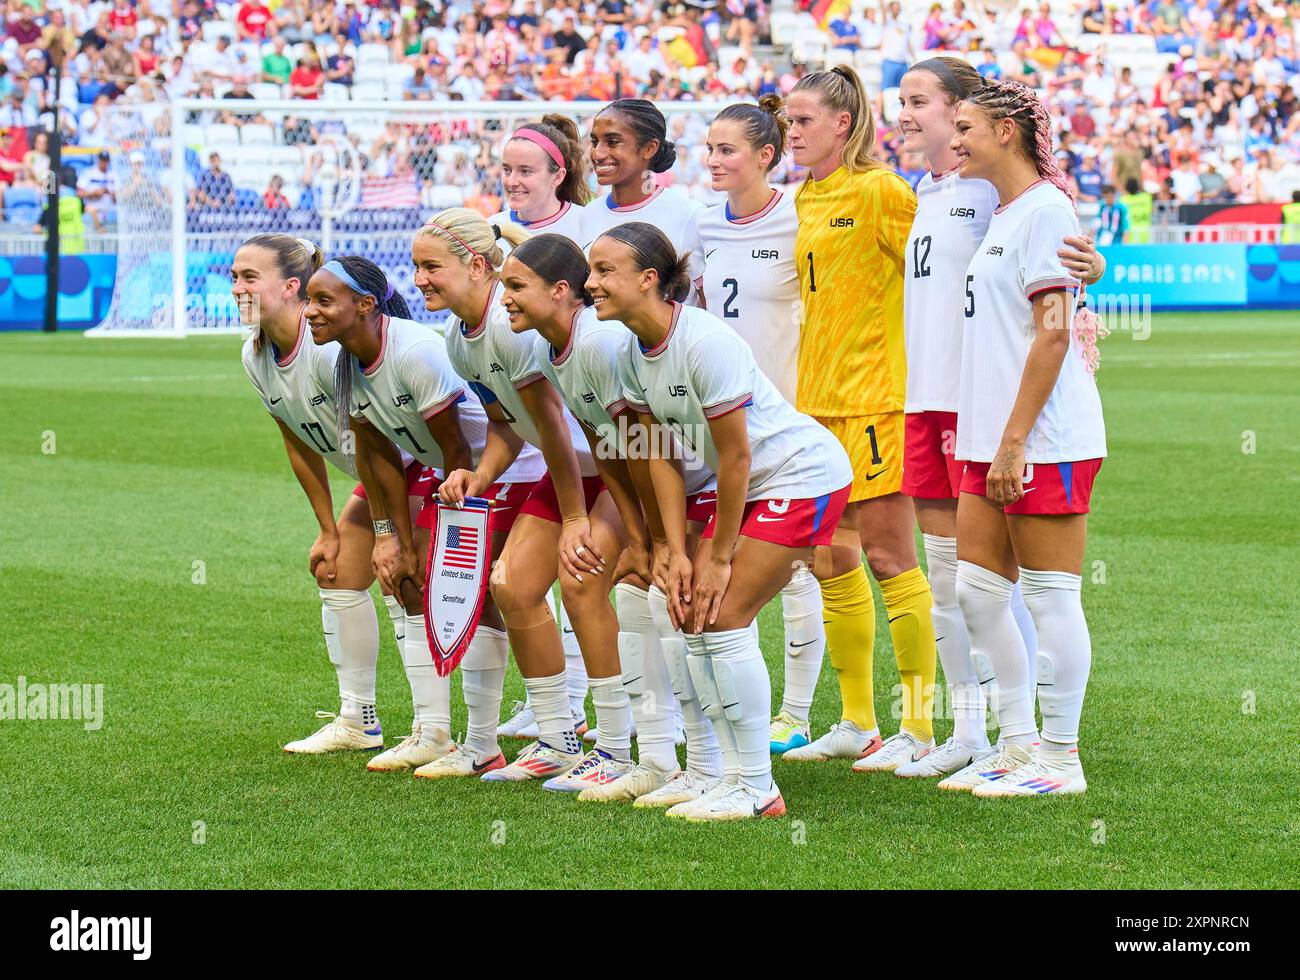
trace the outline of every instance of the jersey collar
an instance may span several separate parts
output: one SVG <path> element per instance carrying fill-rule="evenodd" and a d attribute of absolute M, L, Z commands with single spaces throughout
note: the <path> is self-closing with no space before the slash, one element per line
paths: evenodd
<path fill-rule="evenodd" d="M 565 363 L 570 356 L 575 346 L 578 330 L 578 323 L 580 315 L 588 308 L 584 306 L 578 308 L 573 315 L 570 325 L 569 332 L 564 345 L 561 350 L 557 352 L 554 347 L 550 347 L 550 358 L 552 365 L 559 366 Z"/>
<path fill-rule="evenodd" d="M 490 292 L 478 324 L 471 330 L 463 320 L 459 321 L 460 325 L 459 329 L 463 337 L 468 340 L 476 339 L 482 335 L 486 328 L 492 308 L 496 301 L 501 287 L 499 281 Z"/>
<path fill-rule="evenodd" d="M 724 214 L 728 222 L 737 225 L 745 225 L 759 220 L 771 212 L 779 202 L 783 193 L 778 189 L 773 189 L 770 198 L 760 210 L 749 215 L 738 217 L 733 217 L 729 201 L 724 204 Z"/>
<path fill-rule="evenodd" d="M 379 355 L 370 365 L 363 365 L 363 375 L 367 377 L 373 376 L 382 364 L 385 358 L 388 341 L 390 318 L 387 314 L 382 316 L 380 325 L 381 343 Z"/>
<path fill-rule="evenodd" d="M 282 358 L 278 349 L 272 341 L 271 346 L 276 366 L 280 368 L 288 368 L 295 360 L 302 347 L 306 329 L 305 305 L 300 313 L 298 324 L 298 329 L 294 345 L 288 355 Z"/>
<path fill-rule="evenodd" d="M 1044 179 L 1040 179 L 1029 185 L 1009 201 L 1005 203 L 1000 203 L 994 211 L 994 214 L 1000 214 L 1005 211 L 1007 207 L 1027 194 L 1039 186 L 1048 182 Z"/>
<path fill-rule="evenodd" d="M 511 221 L 529 229 L 536 229 L 546 227 L 557 221 L 567 213 L 571 206 L 570 202 L 562 202 L 558 210 L 546 217 L 532 222 L 524 221 L 515 210 L 508 211 Z"/>
<path fill-rule="evenodd" d="M 673 300 L 673 311 L 668 330 L 663 340 L 653 348 L 647 349 L 638 338 L 638 346 L 643 356 L 647 359 L 655 358 L 665 351 L 670 341 L 682 311 L 682 305 Z"/>
<path fill-rule="evenodd" d="M 648 205 L 658 197 L 663 191 L 664 187 L 657 187 L 648 197 L 637 203 L 624 206 L 620 206 L 616 205 L 612 192 L 608 194 L 605 200 L 606 206 L 609 210 L 619 213 L 625 213 L 638 210 Z"/>

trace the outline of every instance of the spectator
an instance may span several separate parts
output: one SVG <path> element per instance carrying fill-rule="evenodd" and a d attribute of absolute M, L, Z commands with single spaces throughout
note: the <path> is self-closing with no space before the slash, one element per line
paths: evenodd
<path fill-rule="evenodd" d="M 346 34 L 339 34 L 336 40 L 338 50 L 328 57 L 326 64 L 326 77 L 328 82 L 349 87 L 353 85 L 354 79 L 355 63 L 353 57 L 346 52 L 347 40 Z"/>
<path fill-rule="evenodd" d="M 102 232 L 115 221 L 115 180 L 110 171 L 110 154 L 106 151 L 100 151 L 97 155 L 95 164 L 82 172 L 77 181 L 76 189 L 83 206 L 83 211 L 91 217 L 95 231 Z"/>
<path fill-rule="evenodd" d="M 1116 187 L 1108 183 L 1102 190 L 1103 203 L 1099 211 L 1097 238 L 1097 245 L 1101 247 L 1122 244 L 1129 228 L 1128 210 L 1124 204 L 1116 199 Z"/>
<path fill-rule="evenodd" d="M 50 175 L 51 161 L 49 154 L 49 134 L 42 130 L 35 133 L 32 139 L 31 147 L 24 155 L 22 161 L 23 167 L 29 171 L 38 185 L 44 188 Z"/>
<path fill-rule="evenodd" d="M 113 5 L 109 15 L 109 27 L 111 32 L 118 35 L 124 41 L 135 40 L 137 35 L 138 15 L 135 8 L 129 0 L 113 0 Z"/>
<path fill-rule="evenodd" d="M 288 85 L 293 67 L 289 59 L 285 54 L 286 41 L 282 36 L 277 35 L 272 42 L 272 50 L 264 55 L 261 64 L 261 78 L 263 82 L 281 85 Z"/>
<path fill-rule="evenodd" d="M 903 20 L 900 3 L 896 0 L 891 0 L 882 16 L 882 37 L 881 41 L 882 61 L 882 89 L 889 89 L 898 87 L 904 74 L 912 62 L 917 60 L 911 45 L 909 25 Z"/>
<path fill-rule="evenodd" d="M 565 52 L 564 57 L 566 63 L 572 65 L 578 54 L 585 49 L 586 43 L 582 37 L 576 30 L 576 25 L 573 16 L 565 16 L 562 28 L 554 34 L 554 45 Z"/>
<path fill-rule="evenodd" d="M 325 80 L 317 56 L 308 54 L 299 59 L 296 67 L 290 76 L 289 84 L 293 98 L 312 100 L 319 99 Z"/>
<path fill-rule="evenodd" d="M 260 43 L 266 39 L 269 33 L 274 35 L 277 29 L 276 22 L 268 7 L 259 0 L 246 0 L 239 6 L 236 16 L 236 34 L 239 40 L 248 40 Z"/>
<path fill-rule="evenodd" d="M 157 71 L 160 63 L 160 59 L 155 49 L 154 35 L 150 34 L 141 38 L 139 47 L 132 54 L 135 64 L 135 74 L 139 76 L 154 75 Z"/>
<path fill-rule="evenodd" d="M 16 18 L 8 22 L 5 33 L 6 37 L 15 43 L 17 54 L 21 57 L 25 57 L 28 51 L 36 50 L 42 35 L 41 27 L 35 20 L 33 8 L 25 3 L 18 5 Z"/>
<path fill-rule="evenodd" d="M 193 191 L 190 206 L 213 209 L 233 208 L 236 200 L 235 190 L 231 176 L 222 170 L 220 156 L 216 152 L 209 154 L 209 168 L 200 174 Z"/>
<path fill-rule="evenodd" d="M 270 179 L 269 185 L 263 195 L 263 203 L 268 210 L 287 209 L 291 207 L 290 203 L 283 193 L 284 180 L 279 174 L 275 174 Z"/>
<path fill-rule="evenodd" d="M 39 232 L 43 212 L 44 198 L 43 188 L 29 168 L 23 167 L 17 173 L 12 183 L 3 186 L 3 216 L 4 226 L 9 230 L 25 232 Z"/>
<path fill-rule="evenodd" d="M 408 100 L 431 100 L 433 96 L 433 88 L 423 67 L 416 67 L 413 76 L 403 83 L 403 99 Z"/>

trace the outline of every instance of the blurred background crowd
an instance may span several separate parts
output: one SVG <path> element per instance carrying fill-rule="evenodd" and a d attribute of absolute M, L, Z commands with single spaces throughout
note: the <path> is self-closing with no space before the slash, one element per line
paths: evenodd
<path fill-rule="evenodd" d="M 894 128 L 898 85 L 905 66 L 940 52 L 963 56 L 989 77 L 1022 79 L 1043 92 L 1058 127 L 1061 160 L 1088 216 L 1124 203 L 1123 237 L 1161 202 L 1286 202 L 1300 191 L 1300 2 L 1282 5 L 1251 0 L 1056 0 L 1036 4 L 853 0 L 451 0 L 248 0 L 0 0 L 5 20 L 0 48 L 0 183 L 5 233 L 37 233 L 49 182 L 59 179 L 70 210 L 81 209 L 86 232 L 112 229 L 125 196 L 161 197 L 157 148 L 170 152 L 169 98 L 188 96 L 221 99 L 231 107 L 193 113 L 184 127 L 188 205 L 192 212 L 286 213 L 317 208 L 326 158 L 318 148 L 331 138 L 348 140 L 364 168 L 361 208 L 420 208 L 465 202 L 489 214 L 501 209 L 497 156 L 502 126 L 484 117 L 452 114 L 419 120 L 338 111 L 346 102 L 577 100 L 599 104 L 621 95 L 666 102 L 744 99 L 789 90 L 803 73 L 838 63 L 855 64 L 876 99 L 882 151 L 909 181 L 921 178 L 923 161 L 902 151 Z M 670 116 L 671 134 L 689 148 L 670 177 L 699 198 L 710 199 L 702 152 L 704 117 Z M 65 166 L 51 174 L 48 131 L 58 124 Z M 278 99 L 308 100 L 311 111 L 262 107 Z M 125 105 L 138 128 L 128 133 L 115 123 Z M 787 161 L 774 175 L 779 182 L 803 176 Z M 56 59 L 64 75 L 57 98 L 51 80 Z"/>

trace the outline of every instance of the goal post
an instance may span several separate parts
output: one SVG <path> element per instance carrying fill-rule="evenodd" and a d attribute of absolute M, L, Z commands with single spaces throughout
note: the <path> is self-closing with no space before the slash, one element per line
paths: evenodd
<path fill-rule="evenodd" d="M 379 264 L 412 305 L 420 299 L 410 277 L 410 238 L 433 212 L 456 205 L 501 210 L 500 154 L 507 137 L 521 124 L 555 112 L 573 118 L 584 138 L 604 102 L 321 101 L 188 99 L 125 105 L 113 109 L 111 166 L 116 186 L 118 253 L 114 292 L 107 317 L 87 336 L 175 337 L 243 332 L 228 283 L 234 253 L 249 236 L 281 231 L 319 243 L 327 254 L 362 254 Z M 658 102 L 679 155 L 669 178 L 691 196 L 711 201 L 705 161 L 707 124 L 728 102 Z"/>

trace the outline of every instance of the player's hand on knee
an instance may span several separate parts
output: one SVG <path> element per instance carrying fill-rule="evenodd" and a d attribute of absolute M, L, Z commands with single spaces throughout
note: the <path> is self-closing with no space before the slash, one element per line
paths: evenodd
<path fill-rule="evenodd" d="M 681 630 L 687 630 L 689 608 L 693 598 L 693 567 L 691 561 L 683 553 L 668 556 L 664 589 L 670 614 L 674 627 Z"/>
<path fill-rule="evenodd" d="M 395 535 L 385 534 L 376 536 L 372 554 L 372 563 L 375 574 L 384 590 L 399 597 L 397 569 L 402 558 L 402 550 L 399 542 Z"/>
<path fill-rule="evenodd" d="M 337 562 L 340 546 L 338 531 L 330 532 L 322 531 L 318 536 L 309 553 L 309 567 L 321 588 L 330 588 L 337 578 Z"/>
<path fill-rule="evenodd" d="M 580 581 L 585 574 L 598 574 L 603 571 L 604 558 L 592 539 L 589 520 L 585 516 L 579 519 L 565 520 L 562 525 L 559 546 L 561 564 L 564 569 Z"/>
<path fill-rule="evenodd" d="M 613 579 L 616 583 L 629 576 L 634 575 L 647 582 L 653 581 L 651 567 L 651 555 L 649 549 L 644 542 L 629 541 L 620 554 L 613 573 Z"/>

